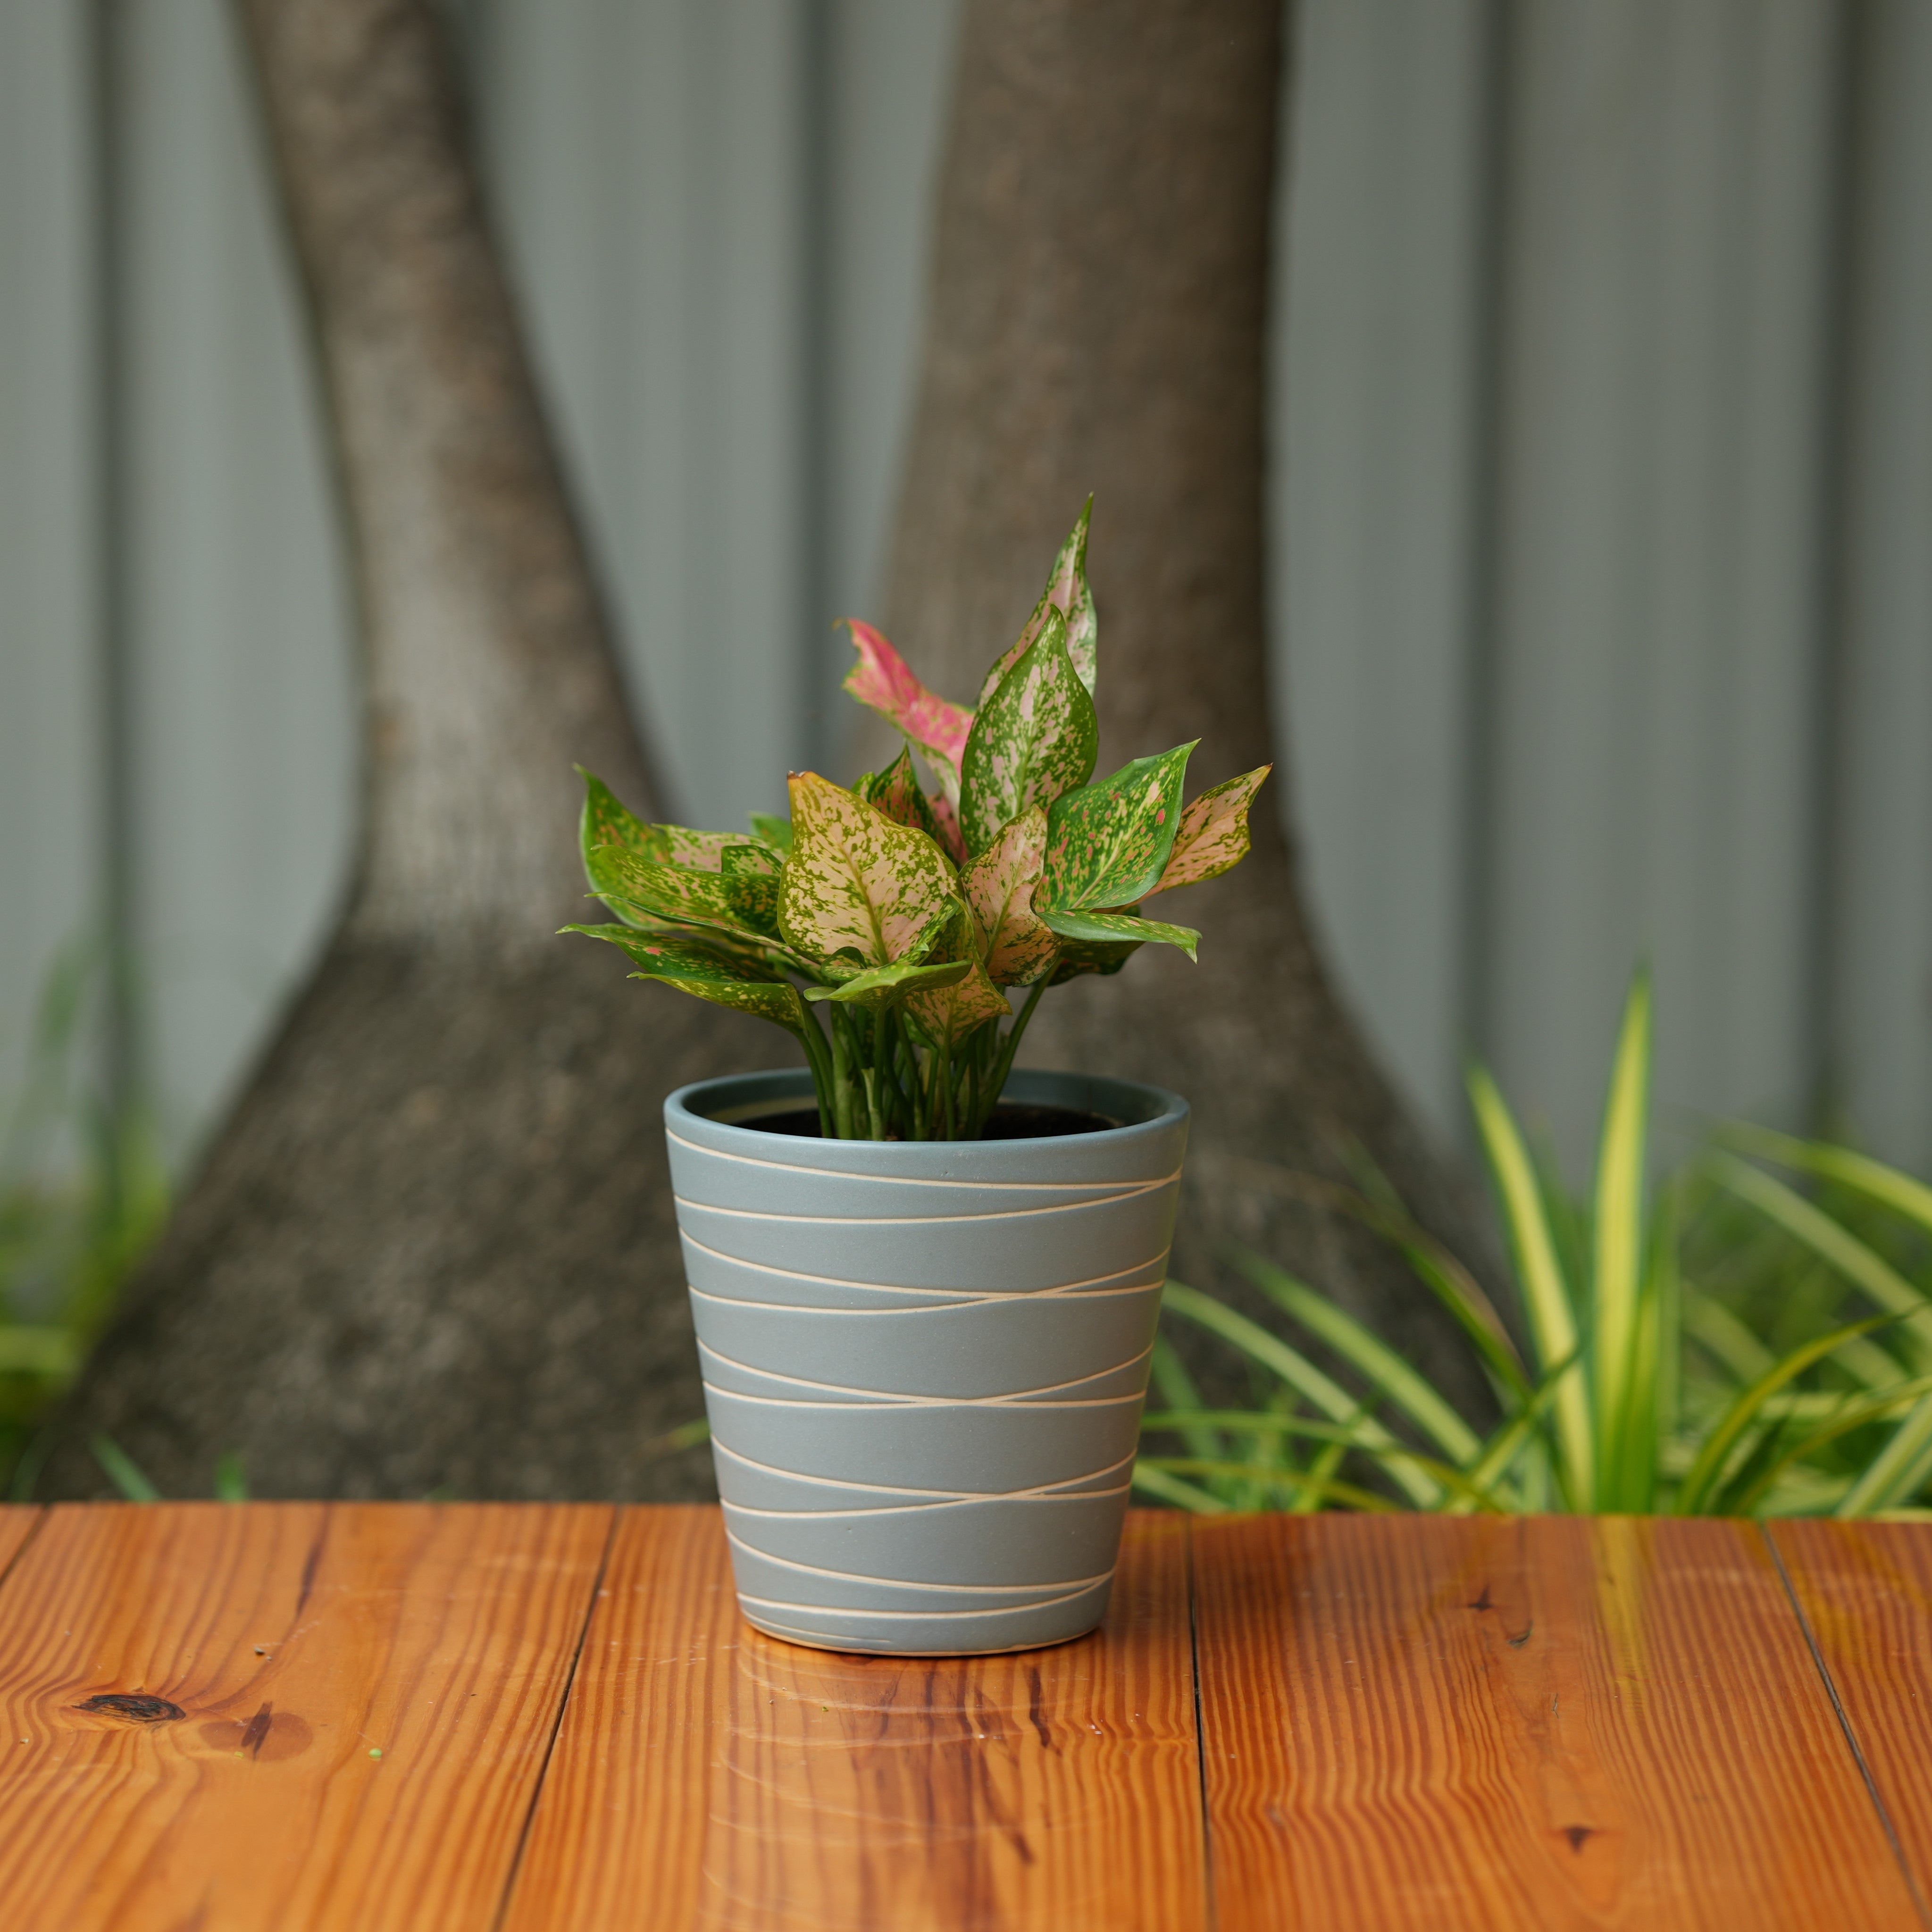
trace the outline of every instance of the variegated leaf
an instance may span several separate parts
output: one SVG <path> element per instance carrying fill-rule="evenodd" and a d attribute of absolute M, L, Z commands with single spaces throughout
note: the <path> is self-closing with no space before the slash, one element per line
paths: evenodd
<path fill-rule="evenodd" d="M 1058 950 L 1058 940 L 1034 910 L 1033 899 L 1044 857 L 1048 827 L 1046 813 L 1036 806 L 1011 822 L 962 874 L 961 885 L 972 916 L 980 954 L 990 980 L 999 986 L 1029 986 L 1049 968 Z"/>
<path fill-rule="evenodd" d="M 721 856 L 721 876 L 724 884 L 726 902 L 747 925 L 762 933 L 776 935 L 782 868 L 776 856 L 761 844 L 735 844 L 725 848 Z"/>
<path fill-rule="evenodd" d="M 1055 986 L 1083 975 L 1110 976 L 1118 974 L 1140 944 L 1137 940 L 1121 942 L 1062 940 L 1058 962 L 1048 984 Z"/>
<path fill-rule="evenodd" d="M 1091 778 L 1097 748 L 1098 728 L 1091 697 L 1076 674 L 1066 650 L 1066 620 L 1058 609 L 1049 609 L 1038 637 L 1026 653 L 1016 662 L 974 718 L 963 757 L 958 822 L 969 850 L 977 853 L 989 844 L 1001 829 L 1034 806 L 1046 806 Z"/>
<path fill-rule="evenodd" d="M 790 853 L 792 837 L 790 819 L 754 812 L 749 814 L 749 826 L 754 837 L 776 852 L 782 859 Z"/>
<path fill-rule="evenodd" d="M 616 944 L 640 970 L 633 977 L 660 980 L 708 1001 L 766 1019 L 802 1037 L 809 1022 L 796 989 L 786 980 L 764 976 L 724 955 L 692 944 L 676 944 L 646 937 L 622 928 L 572 926 L 563 930 Z"/>
<path fill-rule="evenodd" d="M 854 795 L 808 772 L 790 778 L 794 845 L 782 875 L 779 928 L 791 945 L 812 959 L 824 960 L 849 946 L 865 966 L 880 966 L 918 956 L 932 942 L 936 922 L 951 922 L 960 905 L 952 869 L 937 846 L 926 835 L 893 824 Z"/>
<path fill-rule="evenodd" d="M 930 802 L 919 785 L 909 751 L 902 751 L 896 760 L 882 773 L 865 775 L 854 788 L 856 794 L 896 823 L 926 833 L 938 843 L 944 841 Z"/>
<path fill-rule="evenodd" d="M 850 620 L 848 626 L 860 657 L 844 680 L 844 689 L 894 724 L 931 765 L 950 801 L 958 796 L 960 760 L 973 720 L 972 712 L 926 690 L 889 642 L 873 626 Z"/>
<path fill-rule="evenodd" d="M 1272 769 L 1271 764 L 1234 778 L 1200 795 L 1184 808 L 1170 856 L 1156 886 L 1144 897 L 1214 878 L 1233 868 L 1251 849 L 1249 811 L 1253 796 Z"/>
<path fill-rule="evenodd" d="M 1091 941 L 1154 941 L 1174 945 L 1195 961 L 1200 934 L 1196 929 L 1142 919 L 1127 914 L 1100 911 L 1048 911 L 1043 915 L 1045 924 L 1064 939 Z"/>
<path fill-rule="evenodd" d="M 1049 835 L 1041 884 L 1035 895 L 1035 910 L 1099 910 L 1133 904 L 1152 889 L 1167 865 L 1178 827 L 1186 765 L 1193 742 L 1163 754 L 1136 760 L 1102 782 L 1068 794 L 1055 801 L 1049 812 Z"/>
<path fill-rule="evenodd" d="M 722 874 L 650 862 L 625 848 L 608 845 L 593 849 L 586 860 L 592 889 L 616 911 L 622 902 L 676 925 L 716 927 L 756 940 L 770 936 L 748 920 L 733 902 L 730 886 Z"/>
<path fill-rule="evenodd" d="M 580 845 L 587 862 L 590 853 L 596 848 L 612 844 L 631 851 L 650 862 L 712 872 L 718 870 L 721 854 L 728 845 L 745 842 L 736 835 L 669 825 L 652 825 L 632 814 L 595 776 L 580 766 L 577 768 L 586 782 L 586 798 L 580 822 Z"/>
<path fill-rule="evenodd" d="M 941 794 L 928 794 L 927 802 L 936 821 L 940 844 L 949 858 L 956 865 L 964 865 L 968 856 L 960 830 L 957 811 L 954 803 Z"/>
<path fill-rule="evenodd" d="M 902 961 L 868 970 L 834 988 L 808 988 L 804 997 L 811 1000 L 830 1000 L 856 1005 L 866 1011 L 874 1011 L 896 1004 L 916 993 L 948 987 L 967 977 L 973 967 L 969 961 L 946 961 L 928 964 Z"/>
<path fill-rule="evenodd" d="M 920 990 L 907 1000 L 907 1012 L 935 1043 L 950 1047 L 989 1021 L 1009 1018 L 1012 1010 L 1006 998 L 977 961 L 968 962 L 959 978 L 938 991 Z"/>
<path fill-rule="evenodd" d="M 662 842 L 663 863 L 685 868 L 714 872 L 719 869 L 722 853 L 730 846 L 747 843 L 740 835 L 663 824 L 652 828 Z"/>
<path fill-rule="evenodd" d="M 653 828 L 628 810 L 598 778 L 581 766 L 575 767 L 585 782 L 586 794 L 580 820 L 580 847 L 586 862 L 590 851 L 601 845 L 618 844 L 655 860 L 662 856 L 653 841 Z"/>
<path fill-rule="evenodd" d="M 1084 570 L 1093 500 L 1090 494 L 1073 530 L 1057 554 L 1046 589 L 1017 641 L 991 668 L 982 683 L 978 702 L 983 706 L 1006 673 L 1037 638 L 1048 608 L 1059 608 L 1067 624 L 1067 652 L 1078 676 L 1090 694 L 1096 689 L 1097 674 L 1097 616 Z"/>

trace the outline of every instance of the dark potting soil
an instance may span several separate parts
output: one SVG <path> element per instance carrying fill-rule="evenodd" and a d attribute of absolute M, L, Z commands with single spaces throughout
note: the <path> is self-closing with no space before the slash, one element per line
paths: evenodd
<path fill-rule="evenodd" d="M 1003 1102 L 997 1107 L 982 1132 L 981 1139 L 1012 1139 L 1063 1136 L 1109 1130 L 1120 1124 L 1106 1116 L 1082 1110 Z M 820 1138 L 819 1117 L 816 1108 L 796 1109 L 737 1121 L 734 1124 L 769 1132 L 811 1138 Z"/>

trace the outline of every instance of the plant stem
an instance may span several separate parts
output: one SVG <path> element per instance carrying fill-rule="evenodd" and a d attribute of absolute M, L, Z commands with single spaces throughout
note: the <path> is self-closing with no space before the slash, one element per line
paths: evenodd
<path fill-rule="evenodd" d="M 847 1025 L 842 1011 L 835 1005 L 830 1010 L 835 1122 L 838 1138 L 850 1139 L 856 1137 L 852 1130 L 852 1098 L 850 1054 Z"/>
<path fill-rule="evenodd" d="M 815 1014 L 807 1006 L 802 1038 L 813 1078 L 822 1138 L 836 1136 L 835 1080 L 831 1053 Z"/>
<path fill-rule="evenodd" d="M 1051 970 L 1034 982 L 1024 1004 L 1004 1040 L 984 1100 L 984 1113 L 975 1123 L 975 1135 L 982 1130 L 986 1121 L 998 1104 L 1012 1067 L 1015 1054 L 1035 1010 L 1052 976 Z"/>

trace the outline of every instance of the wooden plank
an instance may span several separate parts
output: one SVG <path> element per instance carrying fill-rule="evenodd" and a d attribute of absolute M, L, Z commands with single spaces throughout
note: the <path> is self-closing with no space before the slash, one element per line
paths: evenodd
<path fill-rule="evenodd" d="M 536 1814 L 504 1932 L 679 1932 L 682 1928 L 873 1928 L 1184 1932 L 1205 1923 L 1198 1777 L 1187 1604 L 1186 1520 L 1159 1512 L 1130 1516 L 1112 1608 L 1102 1633 L 1058 1648 L 975 1659 L 898 1659 L 814 1652 L 765 1638 L 737 1618 L 721 1521 L 715 1509 L 626 1512 Z"/>
<path fill-rule="evenodd" d="M 9 1932 L 246 1928 L 371 1928 L 486 1924 L 508 1880 L 584 1630 L 613 1514 L 607 1507 L 293 1504 L 62 1507 L 52 1511 L 0 1597 L 0 1881 Z"/>
<path fill-rule="evenodd" d="M 3 1584 L 14 1561 L 44 1514 L 38 1506 L 17 1504 L 0 1504 L 0 1584 Z"/>
<path fill-rule="evenodd" d="M 1886 1813 L 1924 1899 L 1932 1897 L 1932 1526 L 1785 1521 L 1767 1527 L 1784 1562 L 1791 1586 Z"/>
<path fill-rule="evenodd" d="M 1214 1887 L 1222 1928 L 1398 1928 L 1747 1926 L 1916 1926 L 1916 1908 L 1762 1536 L 1754 1525 L 1663 1520 L 1356 1518 L 1334 1516 L 1196 1525 L 1195 1582 Z"/>

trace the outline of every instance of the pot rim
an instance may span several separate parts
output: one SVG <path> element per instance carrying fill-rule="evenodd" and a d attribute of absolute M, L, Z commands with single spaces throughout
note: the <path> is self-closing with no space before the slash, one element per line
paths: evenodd
<path fill-rule="evenodd" d="M 961 1164 L 1006 1166 L 1018 1156 L 1040 1158 L 1050 1150 L 1078 1149 L 1087 1159 L 1110 1163 L 1170 1135 L 1187 1122 L 1191 1108 L 1185 1099 L 1167 1090 L 1135 1081 L 1054 1070 L 1017 1068 L 1009 1078 L 1003 1097 L 1024 1103 L 1072 1106 L 1114 1118 L 1129 1110 L 1140 1115 L 1118 1126 L 1075 1134 L 1030 1136 L 1023 1139 L 878 1142 L 779 1136 L 719 1116 L 723 1111 L 777 1111 L 771 1104 L 788 1100 L 812 1103 L 815 1095 L 809 1068 L 799 1067 L 725 1076 L 686 1084 L 666 1096 L 664 1114 L 668 1130 L 716 1150 L 772 1157 L 775 1142 L 786 1143 L 790 1160 L 811 1166 L 836 1165 L 845 1171 L 899 1173 L 940 1162 L 955 1172 Z"/>

